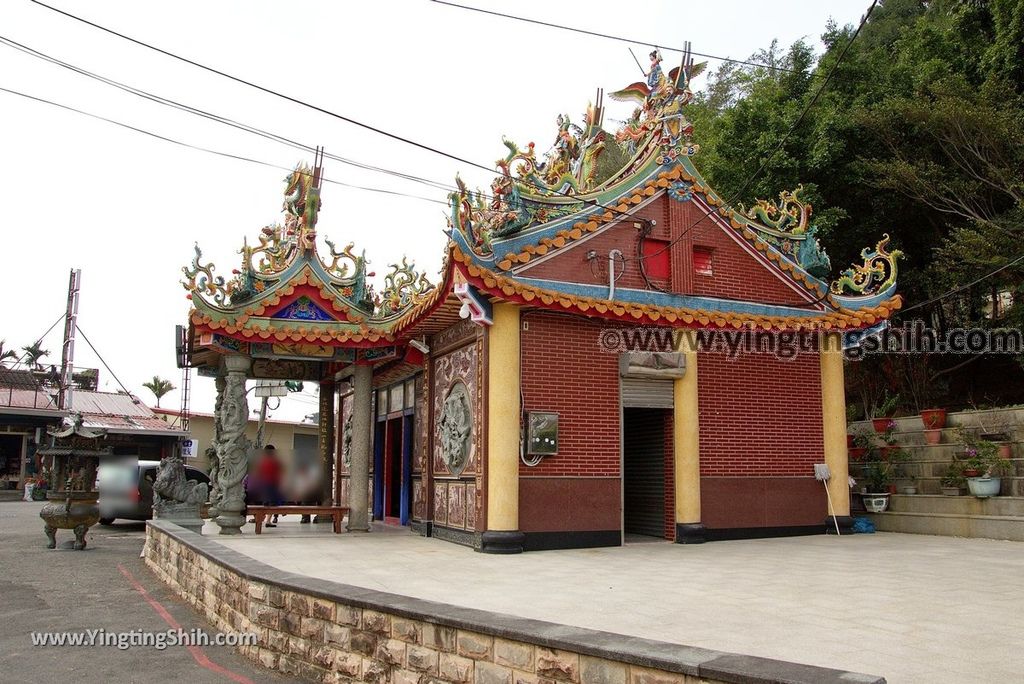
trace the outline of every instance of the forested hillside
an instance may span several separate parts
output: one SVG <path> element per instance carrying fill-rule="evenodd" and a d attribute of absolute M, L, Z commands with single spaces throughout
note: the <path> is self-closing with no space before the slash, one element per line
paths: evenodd
<path fill-rule="evenodd" d="M 701 151 L 695 162 L 724 198 L 748 205 L 756 198 L 775 198 L 780 191 L 804 183 L 804 197 L 813 203 L 820 237 L 832 259 L 834 271 L 858 260 L 859 251 L 889 232 L 895 246 L 906 253 L 899 279 L 906 309 L 965 286 L 1010 263 L 1006 269 L 959 293 L 906 312 L 903 319 L 923 319 L 938 327 L 1020 326 L 1024 321 L 1024 295 L 1020 293 L 1024 263 L 1024 0 L 886 0 L 878 5 L 852 45 L 853 27 L 823 26 L 824 55 L 815 55 L 809 40 L 784 47 L 775 44 L 751 58 L 770 67 L 750 67 L 727 63 L 714 72 L 690 109 Z M 1019 358 L 946 356 L 872 360 L 850 368 L 852 391 L 861 392 L 868 407 L 886 391 L 899 394 L 908 411 L 939 399 L 950 405 L 1021 401 Z M 778 153 L 772 154 L 818 91 L 822 92 Z M 752 182 L 749 177 L 764 162 L 764 169 Z"/>

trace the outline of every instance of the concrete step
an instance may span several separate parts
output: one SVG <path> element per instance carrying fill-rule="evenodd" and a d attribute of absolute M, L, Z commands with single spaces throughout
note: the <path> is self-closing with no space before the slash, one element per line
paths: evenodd
<path fill-rule="evenodd" d="M 896 483 L 897 491 L 901 491 L 903 487 L 908 486 L 912 484 L 917 487 L 918 494 L 908 496 L 933 495 L 942 495 L 940 481 L 945 472 L 946 466 L 937 464 L 930 469 L 924 468 L 910 469 L 910 473 L 914 475 L 913 479 L 903 478 L 897 479 Z M 999 498 L 1024 497 L 1024 476 L 1001 476 L 1001 494 Z M 860 476 L 860 472 L 856 469 L 855 464 L 851 464 L 850 474 L 857 480 Z"/>
<path fill-rule="evenodd" d="M 1006 432 L 1013 441 L 1024 441 L 1024 407 L 1010 407 L 1006 408 L 952 412 L 947 414 L 947 430 L 960 427 L 975 428 L 990 432 Z M 919 414 L 895 418 L 897 434 L 923 433 L 923 425 Z M 852 432 L 857 429 L 872 429 L 871 421 L 857 421 L 849 424 L 849 428 Z"/>
<path fill-rule="evenodd" d="M 1024 517 L 1018 516 L 977 515 L 893 512 L 888 511 L 884 513 L 872 514 L 862 514 L 870 518 L 879 531 L 992 539 L 1014 541 L 1024 541 Z"/>
<path fill-rule="evenodd" d="M 980 499 L 973 496 L 950 496 L 920 494 L 916 495 L 891 495 L 889 511 L 903 513 L 982 516 L 1004 516 L 1024 518 L 1024 497 L 1003 496 Z"/>

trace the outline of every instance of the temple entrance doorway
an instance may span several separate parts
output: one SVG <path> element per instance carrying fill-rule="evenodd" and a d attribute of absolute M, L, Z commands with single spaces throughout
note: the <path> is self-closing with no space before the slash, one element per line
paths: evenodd
<path fill-rule="evenodd" d="M 409 523 L 411 499 L 411 461 L 413 441 L 413 415 L 401 415 L 378 422 L 375 434 L 374 503 L 374 517 L 383 520 L 388 524 L 405 525 Z"/>
<path fill-rule="evenodd" d="M 624 530 L 628 542 L 633 535 L 651 538 L 664 539 L 670 526 L 666 516 L 668 510 L 666 494 L 666 466 L 670 467 L 672 456 L 670 435 L 666 435 L 666 426 L 671 424 L 672 409 L 656 408 L 624 408 L 623 413 L 623 494 Z"/>

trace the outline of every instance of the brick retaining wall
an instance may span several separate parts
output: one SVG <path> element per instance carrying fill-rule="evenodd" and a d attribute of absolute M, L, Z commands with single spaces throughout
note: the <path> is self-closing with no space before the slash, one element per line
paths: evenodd
<path fill-rule="evenodd" d="M 397 684 L 624 684 L 805 683 L 884 684 L 884 678 L 667 643 L 527 619 L 380 592 L 283 572 L 166 521 L 154 520 L 148 523 L 145 560 L 156 575 L 222 631 L 257 632 L 259 645 L 239 647 L 240 652 L 267 667 L 314 682 L 362 681 Z"/>

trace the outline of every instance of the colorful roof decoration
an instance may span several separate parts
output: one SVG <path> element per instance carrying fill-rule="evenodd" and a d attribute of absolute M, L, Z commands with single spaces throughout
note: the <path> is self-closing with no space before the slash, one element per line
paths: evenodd
<path fill-rule="evenodd" d="M 368 361 L 394 358 L 409 337 L 438 331 L 460 313 L 483 325 L 489 324 L 490 300 L 504 300 L 614 320 L 683 327 L 753 327 L 767 329 L 857 329 L 877 325 L 902 306 L 896 287 L 898 250 L 889 251 L 887 234 L 874 248 L 862 251 L 864 263 L 849 267 L 830 283 L 831 262 L 817 240 L 812 206 L 802 198 L 803 187 L 781 192 L 777 201 L 758 200 L 752 207 L 731 208 L 709 187 L 692 162 L 700 147 L 692 141 L 693 128 L 684 111 L 691 99 L 690 80 L 705 67 L 684 55 L 681 65 L 664 74 L 659 51 L 653 51 L 646 80 L 609 94 L 612 98 L 639 104 L 615 132 L 604 129 L 603 91 L 599 90 L 578 126 L 566 115 L 558 115 L 552 147 L 541 155 L 533 142 L 522 147 L 505 138 L 506 155 L 495 162 L 499 173 L 486 192 L 472 191 L 457 177 L 457 190 L 450 194 L 449 239 L 440 283 L 433 285 L 406 258 L 392 265 L 379 295 L 369 286 L 366 255 L 324 239 L 329 251 L 319 254 L 316 227 L 320 206 L 321 165 L 298 165 L 285 181 L 284 223 L 263 227 L 255 245 L 243 243 L 241 265 L 226 278 L 204 261 L 199 246 L 183 283 L 193 304 L 190 320 L 202 346 L 219 351 L 242 351 L 263 359 L 280 355 L 347 362 L 356 358 L 351 348 L 365 348 L 360 357 Z M 536 277 L 528 270 L 537 262 L 624 221 L 636 222 L 636 212 L 659 197 L 693 205 L 753 258 L 752 267 L 770 269 L 800 300 L 782 305 L 623 286 Z"/>
<path fill-rule="evenodd" d="M 198 333 L 215 333 L 222 338 L 258 342 L 296 342 L 332 346 L 371 346 L 389 343 L 408 322 L 407 314 L 437 300 L 436 287 L 405 258 L 390 267 L 382 293 L 376 294 L 366 279 L 371 276 L 364 253 L 356 254 L 352 242 L 339 250 L 331 240 L 324 240 L 329 250 L 324 256 L 318 252 L 316 226 L 321 203 L 320 190 L 321 169 L 300 164 L 285 180 L 284 225 L 276 224 L 262 228 L 256 245 L 243 244 L 241 265 L 228 278 L 215 274 L 215 265 L 203 262 L 202 253 L 197 244 L 192 265 L 184 268 L 184 286 L 193 305 L 190 320 Z"/>
<path fill-rule="evenodd" d="M 522 148 L 504 139 L 508 154 L 496 162 L 499 172 L 487 193 L 470 191 L 457 177 L 458 190 L 450 195 L 451 211 L 449 222 L 455 258 L 468 281 L 488 295 L 580 310 L 590 315 L 692 326 L 737 325 L 783 328 L 835 327 L 854 328 L 872 325 L 900 307 L 901 299 L 895 292 L 899 250 L 887 252 L 888 235 L 872 250 L 863 250 L 864 264 L 851 267 L 830 285 L 831 261 L 818 242 L 810 204 L 801 199 L 802 187 L 780 193 L 777 203 L 759 199 L 751 208 L 731 208 L 710 188 L 692 163 L 700 147 L 692 142 L 693 128 L 683 112 L 693 96 L 688 83 L 702 69 L 685 55 L 682 64 L 665 75 L 661 69 L 661 54 L 654 50 L 647 79 L 610 94 L 615 99 L 638 102 L 632 116 L 613 133 L 603 129 L 602 91 L 577 127 L 564 115 L 557 117 L 558 131 L 551 149 L 539 160 L 534 142 Z M 709 216 L 750 244 L 775 269 L 804 289 L 806 302 L 789 306 L 759 305 L 649 290 L 615 289 L 615 301 L 607 301 L 607 286 L 550 281 L 534 283 L 525 270 L 530 263 L 627 219 L 652 198 L 665 195 L 677 202 L 701 201 Z"/>

